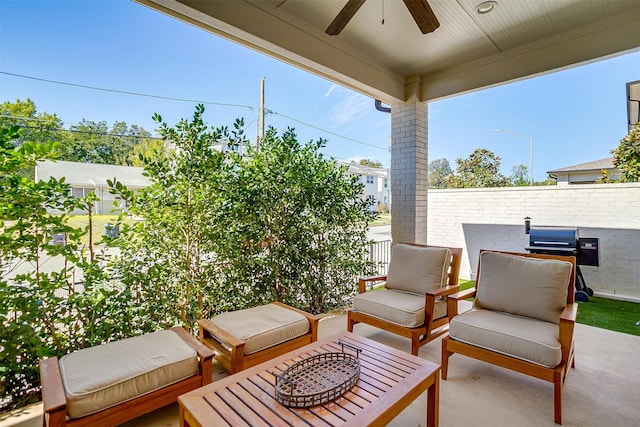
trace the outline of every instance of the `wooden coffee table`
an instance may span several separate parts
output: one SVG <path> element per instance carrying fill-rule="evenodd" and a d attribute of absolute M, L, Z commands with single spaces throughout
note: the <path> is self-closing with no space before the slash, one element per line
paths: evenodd
<path fill-rule="evenodd" d="M 346 331 L 337 335 L 320 340 L 264 363 L 225 378 L 185 394 L 179 397 L 181 426 L 290 426 L 294 425 L 343 426 L 382 426 L 388 423 L 426 390 L 427 394 L 426 426 L 436 427 L 438 423 L 439 391 L 439 365 Z M 302 358 L 325 352 L 341 352 L 339 340 L 362 349 L 360 356 L 361 370 L 359 380 L 353 388 L 342 396 L 325 404 L 304 409 L 287 408 L 273 399 L 275 379 L 272 372 L 280 373 Z"/>

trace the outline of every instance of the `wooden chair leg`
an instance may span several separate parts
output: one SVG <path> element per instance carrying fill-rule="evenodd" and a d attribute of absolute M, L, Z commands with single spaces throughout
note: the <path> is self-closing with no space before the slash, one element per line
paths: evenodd
<path fill-rule="evenodd" d="M 562 372 L 555 371 L 554 376 L 554 422 L 557 424 L 561 424 L 562 414 L 562 394 L 563 380 L 563 376 Z"/>
<path fill-rule="evenodd" d="M 445 336 L 442 340 L 441 363 L 441 376 L 442 380 L 447 380 L 448 362 L 449 356 L 454 353 L 448 351 L 447 348 L 448 336 Z"/>
<path fill-rule="evenodd" d="M 417 356 L 418 356 L 420 341 L 420 335 L 413 334 L 411 338 L 412 341 L 411 346 L 411 351 L 412 355 Z"/>
<path fill-rule="evenodd" d="M 351 317 L 350 312 L 348 312 L 347 317 L 347 331 L 349 332 L 353 332 L 353 328 L 355 323 L 356 323 Z"/>
<path fill-rule="evenodd" d="M 240 346 L 234 346 L 231 351 L 230 362 L 230 374 L 234 374 L 243 370 L 244 368 L 244 343 Z"/>

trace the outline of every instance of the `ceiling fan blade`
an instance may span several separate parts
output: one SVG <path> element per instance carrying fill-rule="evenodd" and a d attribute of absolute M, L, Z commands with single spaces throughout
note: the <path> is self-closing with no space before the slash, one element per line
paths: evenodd
<path fill-rule="evenodd" d="M 430 6 L 426 0 L 403 0 L 406 6 L 423 34 L 426 34 L 435 30 L 440 26 L 439 22 Z"/>
<path fill-rule="evenodd" d="M 329 35 L 338 35 L 343 29 L 346 25 L 353 17 L 358 10 L 363 4 L 367 0 L 348 0 L 347 4 L 343 8 L 334 19 L 326 30 L 325 33 Z"/>

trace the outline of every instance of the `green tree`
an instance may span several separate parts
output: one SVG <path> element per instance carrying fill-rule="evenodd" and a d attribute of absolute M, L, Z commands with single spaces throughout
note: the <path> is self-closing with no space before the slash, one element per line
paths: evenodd
<path fill-rule="evenodd" d="M 226 128 L 209 129 L 203 121 L 204 106 L 199 105 L 190 121 L 182 120 L 172 129 L 157 114 L 153 119 L 160 124 L 159 134 L 176 149 L 159 157 L 143 157 L 145 172 L 151 182 L 150 186 L 135 194 L 118 182 L 112 182 L 112 189 L 128 202 L 128 213 L 145 219 L 132 225 L 122 224 L 117 242 L 122 253 L 111 264 L 112 276 L 120 280 L 129 293 L 133 304 L 138 307 L 137 321 L 143 331 L 165 328 L 178 323 L 194 329 L 196 319 L 212 316 L 211 303 L 225 296 L 224 289 L 218 286 L 221 266 L 217 256 L 219 245 L 224 243 L 224 233 L 218 229 L 222 206 L 224 171 L 229 168 L 226 154 L 213 148 L 214 142 L 224 138 L 234 141 L 242 141 L 241 122 L 237 122 L 235 130 L 230 133 Z"/>
<path fill-rule="evenodd" d="M 126 164 L 131 166 L 140 167 L 144 167 L 145 163 L 160 159 L 168 155 L 171 149 L 162 138 L 157 138 L 145 137 L 138 138 L 138 141 L 133 145 L 132 150 L 127 159 Z"/>
<path fill-rule="evenodd" d="M 537 182 L 536 181 L 536 185 L 541 186 L 552 186 L 557 185 L 557 177 L 548 176 L 545 180 Z"/>
<path fill-rule="evenodd" d="M 448 160 L 445 158 L 440 158 L 442 159 L 437 159 L 429 163 L 428 168 L 428 180 L 430 188 L 447 188 L 449 178 L 453 173 Z"/>
<path fill-rule="evenodd" d="M 55 140 L 55 136 L 62 128 L 62 121 L 55 114 L 43 113 L 38 112 L 35 103 L 28 98 L 24 101 L 18 99 L 14 102 L 3 102 L 0 106 L 0 126 L 6 127 L 13 126 L 18 126 L 23 129 L 19 137 L 15 139 L 12 143 L 17 146 L 27 140 L 32 142 L 43 143 Z"/>
<path fill-rule="evenodd" d="M 259 151 L 249 147 L 247 156 L 243 157 L 233 150 L 222 152 L 212 148 L 217 141 L 226 140 L 229 145 L 248 144 L 242 132 L 243 122 L 237 121 L 231 131 L 227 127 L 209 128 L 203 122 L 204 107 L 198 106 L 191 121 L 181 120 L 173 129 L 162 123 L 159 132 L 175 150 L 153 160 L 145 158 L 145 172 L 153 184 L 135 195 L 116 181 L 111 187 L 128 202 L 130 213 L 145 219 L 133 225 L 121 224 L 120 236 L 112 243 L 120 245 L 121 255 L 111 266 L 111 276 L 117 278 L 130 293 L 132 306 L 137 307 L 136 322 L 145 331 L 180 323 L 193 329 L 196 319 L 277 300 L 315 312 L 344 305 L 354 290 L 353 284 L 358 275 L 370 273 L 364 257 L 367 224 L 376 215 L 368 210 L 370 203 L 362 198 L 363 186 L 334 161 L 324 158 L 319 152 L 322 142 L 298 143 L 291 129 L 280 136 L 270 127 L 261 143 Z"/>
<path fill-rule="evenodd" d="M 620 181 L 623 182 L 640 182 L 640 127 L 633 130 L 621 140 L 619 146 L 611 150 L 611 151 L 614 156 L 613 162 L 615 167 L 619 168 L 621 172 Z"/>
<path fill-rule="evenodd" d="M 62 159 L 74 162 L 126 165 L 132 165 L 136 146 L 146 144 L 150 137 L 150 133 L 139 127 L 134 125 L 130 129 L 125 122 L 115 122 L 111 130 L 105 121 L 97 122 L 83 120 L 82 122 L 71 126 L 61 139 Z"/>
<path fill-rule="evenodd" d="M 528 170 L 527 166 L 521 164 L 516 166 L 513 166 L 510 178 L 511 183 L 515 186 L 528 186 L 530 183 Z"/>
<path fill-rule="evenodd" d="M 364 187 L 355 175 L 347 174 L 347 168 L 323 156 L 319 151 L 325 141 L 310 141 L 305 144 L 299 143 L 293 130 L 289 129 L 280 135 L 271 127 L 262 141 L 259 153 L 250 149 L 246 159 L 235 157 L 234 172 L 228 184 L 222 219 L 227 242 L 219 256 L 228 264 L 226 288 L 238 295 L 246 293 L 247 286 L 254 291 L 246 303 L 252 305 L 278 300 L 308 311 L 317 313 L 344 306 L 354 291 L 354 284 L 358 276 L 369 273 L 369 266 L 363 255 L 367 243 L 366 232 L 369 223 L 377 215 L 369 210 L 371 202 L 363 198 Z"/>
<path fill-rule="evenodd" d="M 25 141 L 16 147 L 16 140 L 22 139 L 22 127 L 0 127 L 0 302 L 0 340 L 2 348 L 0 355 L 0 371 L 1 387 L 0 408 L 20 406 L 38 399 L 39 376 L 37 363 L 41 357 L 60 356 L 72 350 L 99 342 L 111 336 L 111 331 L 99 330 L 102 326 L 95 321 L 105 315 L 101 301 L 107 294 L 94 289 L 94 284 L 102 279 L 101 269 L 79 244 L 81 237 L 88 231 L 73 228 L 68 224 L 69 214 L 77 209 L 87 209 L 95 199 L 90 197 L 83 199 L 70 196 L 70 187 L 62 180 L 35 181 L 24 177 L 20 172 L 25 169 L 33 169 L 37 160 L 56 159 L 56 144 Z M 73 281 L 74 270 L 84 276 L 84 292 L 76 294 Z M 53 241 L 53 235 L 64 235 L 65 244 L 59 245 Z M 61 266 L 52 270 L 51 265 L 57 263 Z M 117 322 L 117 318 L 108 316 Z"/>
<path fill-rule="evenodd" d="M 380 161 L 368 159 L 361 159 L 359 163 L 360 165 L 367 166 L 373 168 L 382 168 L 382 164 Z"/>
<path fill-rule="evenodd" d="M 118 121 L 110 128 L 105 121 L 97 122 L 84 120 L 80 123 L 72 126 L 67 130 L 63 128 L 63 121 L 54 114 L 42 113 L 38 112 L 35 103 L 27 98 L 27 101 L 3 102 L 0 106 L 0 125 L 7 126 L 16 125 L 22 127 L 21 137 L 12 142 L 17 146 L 28 140 L 33 142 L 44 143 L 48 141 L 59 141 L 59 159 L 69 161 L 95 163 L 137 166 L 142 165 L 139 159 L 140 153 L 146 156 L 161 155 L 166 149 L 162 140 L 154 139 L 150 133 L 143 128 L 136 125 L 129 126 L 124 122 Z M 25 172 L 25 176 L 33 176 L 33 170 Z"/>
<path fill-rule="evenodd" d="M 509 186 L 509 179 L 499 172 L 501 158 L 489 150 L 485 149 L 475 149 L 467 159 L 460 158 L 456 159 L 456 174 L 450 177 L 449 182 L 449 186 L 453 188 L 499 187 Z"/>
<path fill-rule="evenodd" d="M 7 128 L 13 126 L 17 126 L 21 128 L 20 135 L 10 142 L 16 147 L 21 145 L 26 141 L 30 141 L 36 143 L 46 143 L 49 141 L 55 141 L 62 127 L 62 121 L 54 114 L 42 113 L 38 112 L 35 103 L 28 98 L 24 101 L 18 99 L 14 102 L 3 102 L 0 106 L 0 126 Z M 19 173 L 25 177 L 34 178 L 34 168 L 25 167 Z"/>

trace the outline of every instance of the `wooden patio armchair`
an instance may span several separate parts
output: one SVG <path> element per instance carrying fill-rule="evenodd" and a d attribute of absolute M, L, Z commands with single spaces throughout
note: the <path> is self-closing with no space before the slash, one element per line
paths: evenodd
<path fill-rule="evenodd" d="M 459 291 L 458 281 L 462 252 L 462 248 L 453 248 L 415 244 L 399 243 L 393 246 L 387 275 L 381 275 L 360 278 L 358 284 L 358 295 L 354 296 L 353 307 L 348 310 L 348 331 L 352 332 L 355 324 L 362 322 L 411 339 L 411 354 L 417 355 L 420 347 L 447 332 L 449 318 L 447 314 L 447 296 Z M 367 291 L 367 283 L 386 281 L 382 290 Z"/>
<path fill-rule="evenodd" d="M 449 296 L 449 310 L 450 324 L 449 335 L 442 339 L 442 379 L 447 380 L 448 360 L 453 353 L 457 353 L 550 382 L 554 383 L 554 421 L 561 425 L 562 399 L 562 387 L 570 366 L 575 368 L 573 331 L 578 307 L 574 302 L 574 288 L 576 268 L 576 257 L 491 251 L 481 250 L 478 266 L 477 287 Z M 473 308 L 465 313 L 457 314 L 457 301 L 475 296 Z"/>

